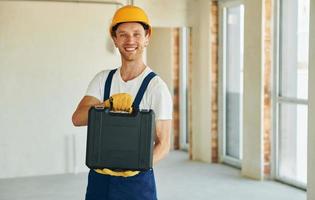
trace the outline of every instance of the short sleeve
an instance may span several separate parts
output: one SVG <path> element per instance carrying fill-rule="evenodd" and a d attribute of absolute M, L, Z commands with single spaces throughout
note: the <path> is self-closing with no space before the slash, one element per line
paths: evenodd
<path fill-rule="evenodd" d="M 156 87 L 152 88 L 151 105 L 151 109 L 155 112 L 155 116 L 156 120 L 170 120 L 172 119 L 173 105 L 172 97 L 166 84 L 160 79 L 161 81 Z"/>
<path fill-rule="evenodd" d="M 102 101 L 102 93 L 103 89 L 102 88 L 102 84 L 104 77 L 104 70 L 103 72 L 99 72 L 92 80 L 89 84 L 85 95 L 88 96 L 92 96 Z"/>

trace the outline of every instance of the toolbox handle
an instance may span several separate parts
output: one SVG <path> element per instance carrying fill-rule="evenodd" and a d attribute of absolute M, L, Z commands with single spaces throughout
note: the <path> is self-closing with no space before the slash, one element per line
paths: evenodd
<path fill-rule="evenodd" d="M 96 106 L 92 106 L 90 110 L 94 108 L 96 110 L 101 112 L 105 112 L 110 114 L 111 115 L 116 116 L 114 115 L 119 116 L 130 116 L 132 117 L 137 115 L 138 113 L 143 112 L 149 112 L 152 110 L 150 109 L 140 109 L 142 110 L 133 107 L 133 109 L 131 113 L 123 111 L 114 111 L 110 108 L 105 108 L 104 105 L 94 105 Z"/>
<path fill-rule="evenodd" d="M 105 107 L 105 112 L 108 112 L 110 115 L 115 116 L 128 116 L 132 117 L 137 115 L 139 112 L 139 110 L 137 109 L 133 109 L 131 113 L 123 111 L 113 111 L 112 109 L 106 108 Z"/>
<path fill-rule="evenodd" d="M 139 110 L 139 109 L 132 107 L 132 111 L 131 113 L 123 111 L 113 111 L 113 106 L 111 105 L 113 105 L 111 101 L 110 102 L 110 108 L 106 108 L 103 104 L 101 104 L 93 106 L 96 110 L 107 112 L 112 115 L 121 115 L 119 116 L 123 115 L 136 116 L 138 114 Z"/>

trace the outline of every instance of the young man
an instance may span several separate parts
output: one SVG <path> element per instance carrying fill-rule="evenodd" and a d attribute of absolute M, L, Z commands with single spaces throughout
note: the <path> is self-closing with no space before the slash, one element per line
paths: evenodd
<path fill-rule="evenodd" d="M 125 111 L 130 112 L 133 100 L 136 96 L 143 81 L 152 70 L 143 63 L 143 51 L 148 44 L 151 33 L 151 27 L 147 16 L 141 8 L 133 6 L 124 6 L 116 11 L 110 27 L 111 36 L 116 47 L 119 51 L 121 55 L 121 66 L 115 71 L 105 70 L 97 74 L 90 83 L 86 94 L 82 99 L 72 117 L 73 124 L 76 126 L 87 126 L 88 112 L 91 106 L 102 104 L 108 107 L 110 101 L 105 99 L 104 92 L 104 85 L 108 78 L 111 77 L 110 95 L 111 102 L 114 110 Z M 134 171 L 118 171 L 106 169 L 99 169 L 95 170 L 91 170 L 89 174 L 86 200 L 156 200 L 156 190 L 153 169 L 142 172 Z M 156 122 L 156 133 L 153 154 L 153 165 L 163 158 L 168 152 L 170 147 L 170 134 L 172 114 L 172 99 L 167 87 L 163 80 L 159 77 L 155 76 L 150 81 L 139 104 L 139 109 L 151 109 L 155 112 Z"/>

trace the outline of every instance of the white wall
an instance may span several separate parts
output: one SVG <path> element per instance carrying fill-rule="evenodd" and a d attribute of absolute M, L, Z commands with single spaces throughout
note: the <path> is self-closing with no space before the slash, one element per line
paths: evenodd
<path fill-rule="evenodd" d="M 193 109 L 192 124 L 193 135 L 192 138 L 192 149 L 193 159 L 211 163 L 211 100 L 211 88 L 210 47 L 210 0 L 174 0 L 170 1 L 166 0 L 161 0 L 157 1 L 153 0 L 135 0 L 135 4 L 142 7 L 148 11 L 148 15 L 152 18 L 152 24 L 156 27 L 174 27 L 187 26 L 192 28 L 192 41 L 193 45 L 192 72 L 193 70 L 192 79 L 192 111 Z"/>
<path fill-rule="evenodd" d="M 146 10 L 151 22 L 154 27 L 172 27 L 187 26 L 188 22 L 187 17 L 188 17 L 187 13 L 188 7 L 187 3 L 191 1 L 192 0 L 134 0 L 134 4 L 141 7 Z"/>
<path fill-rule="evenodd" d="M 153 31 L 148 48 L 147 49 L 147 64 L 165 81 L 168 86 L 171 93 L 173 93 L 172 88 L 173 90 L 173 52 L 172 33 L 172 29 L 170 28 L 154 28 Z"/>
<path fill-rule="evenodd" d="M 245 0 L 244 3 L 245 8 L 244 37 L 244 98 L 243 115 L 244 119 L 243 124 L 243 150 L 242 171 L 242 175 L 257 179 L 263 179 L 263 125 L 262 121 L 263 111 L 263 37 L 263 1 L 259 0 Z"/>
<path fill-rule="evenodd" d="M 172 28 L 153 28 L 153 33 L 151 37 L 149 45 L 147 48 L 147 64 L 165 81 L 168 86 L 170 92 L 173 96 L 173 48 Z M 172 128 L 171 139 L 171 148 L 173 148 L 173 130 Z"/>
<path fill-rule="evenodd" d="M 190 8 L 187 15 L 190 16 L 188 23 L 192 26 L 192 35 L 193 51 L 192 58 L 192 111 L 193 109 L 192 118 L 192 128 L 193 132 L 192 139 L 192 155 L 194 160 L 198 160 L 206 162 L 211 162 L 211 90 L 211 68 L 210 64 L 211 62 L 210 43 L 211 39 L 210 32 L 210 0 L 202 0 L 198 1 L 190 1 L 188 7 Z"/>
<path fill-rule="evenodd" d="M 148 13 L 154 27 L 174 27 L 187 26 L 192 28 L 192 44 L 193 42 L 192 69 L 193 72 L 192 77 L 192 126 L 193 133 L 192 138 L 192 150 L 193 160 L 198 160 L 206 162 L 211 162 L 211 91 L 211 62 L 210 43 L 211 39 L 210 34 L 210 4 L 211 0 L 174 0 L 170 1 L 166 0 L 161 0 L 157 1 L 153 0 L 135 0 L 135 4 L 142 7 L 149 12 Z"/>
<path fill-rule="evenodd" d="M 71 116 L 77 104 L 84 94 L 89 82 L 98 71 L 119 66 L 120 62 L 119 54 L 113 54 L 113 47 L 108 35 L 108 27 L 112 16 L 117 7 L 113 5 L 71 3 L 6 1 L 0 3 L 0 90 L 2 94 L 0 102 L 0 139 L 0 178 L 53 174 L 87 170 L 84 163 L 85 157 L 85 148 L 86 128 L 73 128 L 71 121 Z M 154 26 L 181 26 L 186 25 L 186 1 L 179 0 L 168 2 L 162 2 L 151 4 L 145 1 L 135 1 L 136 5 L 144 7 L 148 12 Z M 168 15 L 164 19 L 160 16 L 167 11 Z"/>
<path fill-rule="evenodd" d="M 309 34 L 310 32 L 309 39 L 310 37 L 309 60 L 309 95 L 308 118 L 308 166 L 307 173 L 308 171 L 307 184 L 307 200 L 315 200 L 315 177 L 314 173 L 315 169 L 315 159 L 314 155 L 315 149 L 315 88 L 314 90 L 315 82 L 315 57 L 312 55 L 315 55 L 315 2 L 310 0 L 310 29 Z"/>
<path fill-rule="evenodd" d="M 71 121 L 71 116 L 77 104 L 84 94 L 89 82 L 97 72 L 103 69 L 117 66 L 120 60 L 105 48 L 109 37 L 107 27 L 116 6 L 104 5 L 40 2 L 0 2 L 0 89 L 1 93 L 0 108 L 0 159 L 0 178 L 9 177 L 62 173 L 74 170 L 74 152 L 80 161 L 78 170 L 84 170 L 85 147 L 76 148 L 83 151 L 73 152 L 73 134 L 76 134 L 77 145 L 85 145 L 86 128 L 73 128 Z"/>

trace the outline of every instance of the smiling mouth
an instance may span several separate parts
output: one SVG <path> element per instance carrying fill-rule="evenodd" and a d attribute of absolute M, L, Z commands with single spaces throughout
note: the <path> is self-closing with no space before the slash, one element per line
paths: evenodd
<path fill-rule="evenodd" d="M 134 47 L 127 47 L 123 49 L 127 52 L 132 52 L 136 50 L 138 48 Z"/>

